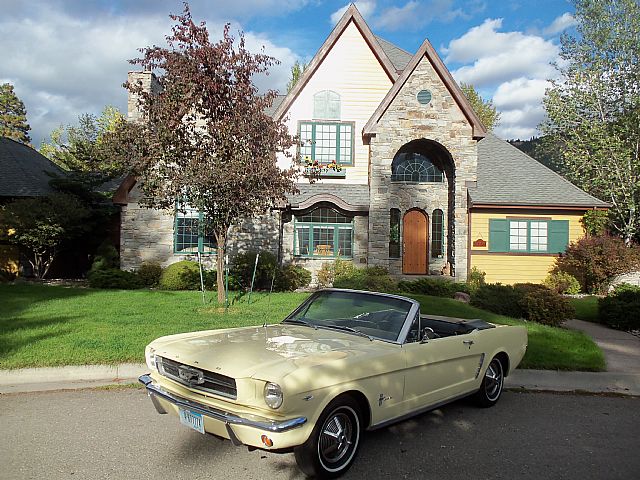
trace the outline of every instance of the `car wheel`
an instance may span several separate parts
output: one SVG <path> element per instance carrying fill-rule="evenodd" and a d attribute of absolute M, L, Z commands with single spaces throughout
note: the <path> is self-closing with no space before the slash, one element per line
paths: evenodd
<path fill-rule="evenodd" d="M 294 450 L 296 461 L 302 472 L 311 477 L 326 478 L 336 478 L 348 470 L 352 464 L 357 452 L 360 441 L 362 420 L 358 405 L 352 398 L 345 396 L 333 400 L 322 413 L 309 438 L 305 443 Z"/>
<path fill-rule="evenodd" d="M 503 389 L 504 381 L 504 373 L 502 364 L 498 358 L 494 357 L 487 368 L 484 375 L 482 383 L 475 397 L 478 404 L 483 407 L 490 407 L 496 404 L 499 399 Z"/>

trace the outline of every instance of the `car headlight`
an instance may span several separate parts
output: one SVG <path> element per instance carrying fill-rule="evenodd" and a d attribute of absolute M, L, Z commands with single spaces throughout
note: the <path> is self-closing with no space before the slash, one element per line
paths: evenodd
<path fill-rule="evenodd" d="M 283 395 L 282 390 L 280 386 L 274 383 L 268 382 L 265 386 L 264 390 L 264 394 L 265 402 L 268 406 L 274 409 L 278 409 L 282 405 L 283 401 Z"/>
<path fill-rule="evenodd" d="M 147 346 L 145 349 L 145 357 L 146 363 L 149 368 L 153 370 L 157 370 L 156 364 L 155 349 L 151 347 Z"/>

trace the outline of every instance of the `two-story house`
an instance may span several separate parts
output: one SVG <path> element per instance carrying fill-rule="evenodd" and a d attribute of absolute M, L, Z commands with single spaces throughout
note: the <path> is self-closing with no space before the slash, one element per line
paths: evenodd
<path fill-rule="evenodd" d="M 569 243 L 584 235 L 580 220 L 585 211 L 608 206 L 504 141 L 487 132 L 440 58 L 427 39 L 413 55 L 374 35 L 354 5 L 350 6 L 319 50 L 293 89 L 278 99 L 271 112 L 275 120 L 285 120 L 291 132 L 301 138 L 296 153 L 302 168 L 317 169 L 321 178 L 312 184 L 302 177 L 297 195 L 290 196 L 288 203 L 236 226 L 230 238 L 231 253 L 245 249 L 270 250 L 284 262 L 295 262 L 315 272 L 323 263 L 338 258 L 351 260 L 356 264 L 385 266 L 391 274 L 450 274 L 463 281 L 473 266 L 487 273 L 487 281 L 510 283 L 543 280 L 555 259 Z M 168 264 L 196 253 L 215 255 L 215 245 L 194 228 L 199 220 L 198 212 L 170 215 L 138 207 L 135 179 L 127 179 L 113 199 L 122 206 L 121 259 L 123 269 L 135 268 L 146 259 Z M 131 79 L 143 79 L 151 89 L 151 73 L 130 73 Z M 130 100 L 130 117 L 135 118 L 135 102 Z"/>

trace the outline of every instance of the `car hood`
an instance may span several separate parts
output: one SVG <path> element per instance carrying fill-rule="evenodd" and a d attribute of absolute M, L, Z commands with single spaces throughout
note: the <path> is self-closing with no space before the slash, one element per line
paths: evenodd
<path fill-rule="evenodd" d="M 328 329 L 316 329 L 304 326 L 278 324 L 265 327 L 254 327 L 200 332 L 161 338 L 153 342 L 151 346 L 156 349 L 156 354 L 179 362 L 235 378 L 253 377 L 265 380 L 278 379 L 297 369 L 312 367 L 326 363 L 372 353 L 392 347 L 393 344 Z"/>

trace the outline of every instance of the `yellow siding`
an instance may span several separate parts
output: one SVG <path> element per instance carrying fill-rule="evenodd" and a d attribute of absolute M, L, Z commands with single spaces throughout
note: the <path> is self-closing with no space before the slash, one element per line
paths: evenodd
<path fill-rule="evenodd" d="M 341 99 L 341 121 L 350 121 L 355 122 L 354 134 L 355 138 L 354 167 L 346 167 L 346 183 L 368 184 L 368 145 L 363 144 L 361 132 L 364 126 L 391 87 L 392 83 L 357 28 L 352 22 L 347 27 L 285 115 L 289 115 L 288 126 L 291 133 L 297 135 L 298 131 L 298 121 L 313 119 L 314 94 L 324 90 L 331 90 L 338 93 Z M 322 183 L 345 183 L 345 180 L 331 179 L 323 179 Z"/>
<path fill-rule="evenodd" d="M 538 218 L 569 221 L 569 243 L 577 240 L 585 234 L 580 222 L 583 212 L 555 214 L 547 211 L 534 210 L 530 211 L 522 210 L 515 213 L 511 210 L 507 213 L 495 212 L 471 212 L 471 242 L 481 239 L 487 242 L 487 247 L 471 247 L 471 267 L 475 267 L 482 271 L 486 272 L 486 281 L 491 283 L 498 282 L 505 284 L 510 284 L 528 282 L 541 283 L 548 274 L 550 269 L 555 265 L 556 256 L 534 255 L 514 255 L 473 253 L 488 251 L 489 231 L 489 219 L 504 219 L 508 217 Z"/>

